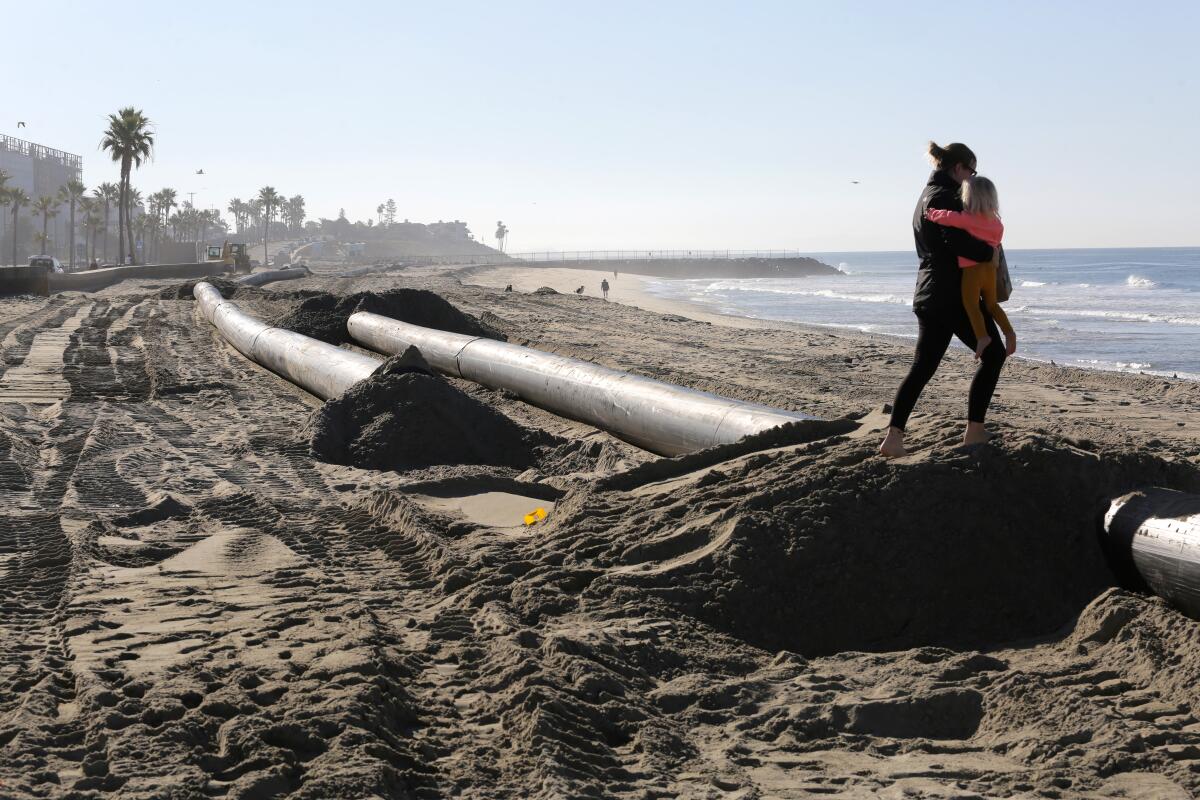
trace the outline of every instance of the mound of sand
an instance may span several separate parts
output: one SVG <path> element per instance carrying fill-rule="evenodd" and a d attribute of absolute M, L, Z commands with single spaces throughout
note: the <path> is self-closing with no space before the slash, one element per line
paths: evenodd
<path fill-rule="evenodd" d="M 433 373 L 416 348 L 410 347 L 402 354 L 388 360 L 378 371 L 346 392 L 342 397 L 330 401 L 312 415 L 305 431 L 313 455 L 327 462 L 381 470 L 406 470 L 438 465 L 485 465 L 527 468 L 535 461 L 534 447 L 542 437 L 526 430 L 492 408 L 472 398 Z"/>
<path fill-rule="evenodd" d="M 1037 434 L 1026 434 L 1005 449 L 987 448 L 934 460 L 892 464 L 873 457 L 863 442 L 836 437 L 804 446 L 748 456 L 619 493 L 577 492 L 559 502 L 559 525 L 572 532 L 562 544 L 564 552 L 599 551 L 610 566 L 587 590 L 637 605 L 653 599 L 763 648 L 815 655 L 851 650 L 887 650 L 926 645 L 977 646 L 1053 633 L 1114 581 L 1098 539 L 1099 520 L 1110 499 L 1145 484 L 1200 489 L 1193 469 L 1141 453 L 1095 454 Z"/>
<path fill-rule="evenodd" d="M 378 293 L 364 292 L 341 296 L 320 292 L 308 292 L 296 295 L 296 302 L 289 309 L 270 320 L 271 324 L 333 344 L 342 344 L 350 341 L 346 327 L 348 316 L 359 311 L 368 311 L 413 324 L 466 335 L 503 339 L 499 332 L 460 311 L 436 293 L 426 290 L 400 288 Z"/>

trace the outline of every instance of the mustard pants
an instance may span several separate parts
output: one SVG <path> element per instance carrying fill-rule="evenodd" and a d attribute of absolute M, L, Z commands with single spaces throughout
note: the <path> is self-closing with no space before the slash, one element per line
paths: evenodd
<path fill-rule="evenodd" d="M 961 284 L 963 305 L 977 340 L 987 335 L 984 321 L 980 306 L 980 295 L 988 312 L 1007 337 L 1014 337 L 1015 333 L 1008 318 L 997 300 L 996 285 L 996 262 L 984 262 L 962 269 L 962 280 Z"/>

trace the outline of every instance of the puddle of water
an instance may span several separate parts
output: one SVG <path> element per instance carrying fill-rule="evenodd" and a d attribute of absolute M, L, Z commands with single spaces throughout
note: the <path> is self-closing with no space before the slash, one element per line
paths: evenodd
<path fill-rule="evenodd" d="M 539 508 L 544 508 L 548 516 L 553 510 L 555 502 L 506 492 L 487 492 L 456 497 L 441 497 L 419 496 L 412 498 L 434 510 L 462 517 L 475 524 L 497 528 L 524 528 L 524 516 Z"/>

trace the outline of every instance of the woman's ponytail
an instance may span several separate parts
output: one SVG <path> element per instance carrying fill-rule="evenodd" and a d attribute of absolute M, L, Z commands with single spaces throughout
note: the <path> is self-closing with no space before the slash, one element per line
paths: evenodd
<path fill-rule="evenodd" d="M 928 144 L 927 153 L 935 168 L 940 170 L 949 169 L 956 165 L 963 165 L 972 169 L 977 160 L 972 150 L 964 144 L 956 142 L 943 147 L 931 140 Z"/>

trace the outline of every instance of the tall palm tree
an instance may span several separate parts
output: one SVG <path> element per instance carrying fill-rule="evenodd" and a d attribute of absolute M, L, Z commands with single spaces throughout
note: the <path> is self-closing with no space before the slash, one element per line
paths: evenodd
<path fill-rule="evenodd" d="M 304 220 L 306 215 L 305 201 L 302 195 L 296 195 L 287 200 L 287 204 L 290 214 L 291 220 L 291 224 L 295 226 L 295 232 L 298 233 L 302 230 Z"/>
<path fill-rule="evenodd" d="M 120 192 L 119 187 L 109 181 L 101 184 L 93 190 L 93 196 L 103 206 L 104 236 L 104 241 L 102 257 L 105 261 L 109 261 L 108 240 L 110 228 L 110 206 L 118 200 Z"/>
<path fill-rule="evenodd" d="M 239 198 L 232 198 L 227 207 L 227 211 L 233 216 L 235 227 L 240 234 L 241 229 L 241 216 L 243 212 L 243 201 Z"/>
<path fill-rule="evenodd" d="M 72 179 L 61 188 L 60 194 L 69 205 L 70 211 L 70 231 L 69 235 L 70 245 L 69 262 L 70 268 L 74 271 L 75 263 L 76 209 L 77 205 L 86 192 L 86 188 L 82 182 L 77 179 Z"/>
<path fill-rule="evenodd" d="M 132 107 L 125 107 L 109 115 L 108 126 L 101 141 L 100 149 L 109 151 L 114 162 L 119 162 L 121 171 L 119 207 L 119 245 L 124 260 L 127 233 L 129 240 L 128 255 L 133 258 L 133 243 L 128 212 L 129 206 L 130 178 L 132 169 L 140 167 L 151 155 L 154 143 L 154 136 L 149 118 L 141 111 Z"/>
<path fill-rule="evenodd" d="M 95 246 L 96 230 L 101 219 L 98 212 L 99 204 L 97 200 L 85 196 L 79 199 L 78 206 L 82 216 L 82 225 L 84 230 L 85 260 L 95 259 Z"/>
<path fill-rule="evenodd" d="M 48 219 L 57 215 L 60 202 L 51 196 L 41 196 L 32 204 L 31 209 L 34 213 L 42 215 L 43 219 L 43 225 L 40 240 L 44 248 L 49 239 L 48 232 Z"/>
<path fill-rule="evenodd" d="M 12 245 L 12 264 L 17 266 L 17 244 L 18 222 L 19 211 L 22 206 L 29 204 L 30 198 L 21 188 L 17 187 L 6 191 L 9 202 L 12 206 L 13 212 Z"/>
<path fill-rule="evenodd" d="M 283 198 L 272 186 L 264 186 L 260 191 L 257 199 L 263 206 L 263 222 L 264 264 L 266 264 L 269 258 L 268 250 L 269 236 L 269 226 L 279 205 Z"/>
<path fill-rule="evenodd" d="M 129 252 L 136 259 L 136 241 L 133 236 L 133 208 L 136 206 L 140 208 L 143 202 L 143 197 L 141 191 L 129 185 L 126 194 L 126 203 L 125 214 Z"/>
<path fill-rule="evenodd" d="M 160 199 L 159 203 L 161 211 L 161 222 L 165 225 L 170 215 L 171 209 L 177 206 L 176 200 L 177 194 L 175 190 L 171 188 L 165 188 L 158 192 Z"/>

